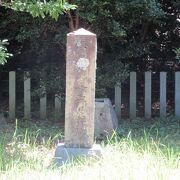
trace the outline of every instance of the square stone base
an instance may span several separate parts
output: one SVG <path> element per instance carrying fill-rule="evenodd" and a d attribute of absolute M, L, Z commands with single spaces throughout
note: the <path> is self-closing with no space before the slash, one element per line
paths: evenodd
<path fill-rule="evenodd" d="M 74 157 L 80 157 L 78 156 L 89 157 L 101 157 L 102 155 L 101 146 L 99 144 L 95 144 L 90 148 L 76 148 L 72 147 L 74 148 L 67 147 L 63 144 L 65 143 L 59 143 L 56 149 L 55 154 L 55 164 L 59 166 L 63 165 L 65 163 L 69 160 L 70 160 Z"/>

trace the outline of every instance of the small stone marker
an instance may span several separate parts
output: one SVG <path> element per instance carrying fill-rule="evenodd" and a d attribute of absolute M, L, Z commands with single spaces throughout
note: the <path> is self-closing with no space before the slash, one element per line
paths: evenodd
<path fill-rule="evenodd" d="M 65 162 L 71 157 L 85 155 L 85 156 L 92 155 L 101 156 L 101 149 L 100 145 L 94 145 L 94 127 L 95 105 L 95 84 L 96 64 L 97 44 L 96 35 L 84 29 L 80 29 L 67 35 L 66 74 L 66 94 L 65 117 L 65 144 L 59 144 L 56 150 L 55 154 L 55 158 L 60 165 Z"/>
<path fill-rule="evenodd" d="M 106 98 L 97 98 L 96 100 L 95 117 L 95 136 L 98 138 L 103 138 L 104 136 L 111 135 L 115 129 L 116 130 L 118 127 L 118 119 L 111 103 L 110 99 Z"/>

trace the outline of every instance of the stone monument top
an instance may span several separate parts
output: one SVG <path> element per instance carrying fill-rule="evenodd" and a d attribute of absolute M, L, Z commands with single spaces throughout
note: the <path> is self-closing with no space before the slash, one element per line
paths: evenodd
<path fill-rule="evenodd" d="M 92 36 L 97 35 L 93 33 L 84 29 L 85 28 L 81 28 L 77 30 L 69 33 L 68 32 L 67 36 L 72 35 L 94 35 Z"/>

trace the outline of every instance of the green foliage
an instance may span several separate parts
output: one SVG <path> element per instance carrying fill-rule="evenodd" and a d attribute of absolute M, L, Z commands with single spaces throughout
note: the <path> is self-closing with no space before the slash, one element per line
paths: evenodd
<path fill-rule="evenodd" d="M 28 122 L 16 121 L 16 123 L 15 127 L 13 127 L 9 128 L 8 132 L 2 131 L 1 129 L 0 136 L 0 172 L 9 171 L 7 170 L 17 166 L 18 163 L 19 167 L 20 167 L 23 162 L 23 166 L 26 164 L 32 167 L 33 163 L 35 165 L 39 164 L 42 168 L 42 164 L 33 158 L 33 153 L 39 149 L 40 150 L 38 154 L 38 157 L 45 150 L 50 151 L 51 148 L 54 148 L 55 144 L 57 144 L 59 140 L 63 138 L 63 135 L 61 130 L 59 126 L 57 125 L 53 125 L 49 122 L 44 121 L 43 123 L 41 122 L 32 123 Z M 25 153 L 30 154 L 30 157 L 26 157 Z"/>
<path fill-rule="evenodd" d="M 114 89 L 115 85 L 121 86 L 126 80 L 129 75 L 128 67 L 127 65 L 123 65 L 120 61 L 114 61 L 110 63 L 107 63 L 97 68 L 96 88 L 96 96 L 99 97 L 104 97 L 108 95 L 107 89 Z"/>
<path fill-rule="evenodd" d="M 118 1 L 120 0 L 93 1 L 81 0 L 77 1 L 78 8 L 77 10 L 79 15 L 84 21 L 83 26 L 89 28 L 89 27 L 98 34 L 99 47 L 102 48 L 103 52 L 102 54 L 103 58 L 107 57 L 107 52 L 119 57 L 122 61 L 133 65 L 129 67 L 134 67 L 139 69 L 144 70 L 144 64 L 148 61 L 148 57 L 157 59 L 157 65 L 155 62 L 154 67 L 157 68 L 158 60 L 164 59 L 163 66 L 168 59 L 173 59 L 174 62 L 173 48 L 177 46 L 178 42 L 178 31 L 177 33 L 178 26 L 176 20 L 177 13 L 178 8 L 174 1 L 170 1 L 144 0 L 126 0 Z"/>
<path fill-rule="evenodd" d="M 6 45 L 8 45 L 8 40 L 0 40 L 0 64 L 3 65 L 7 62 L 7 59 L 11 56 L 13 55 L 7 52 L 7 48 Z"/>
<path fill-rule="evenodd" d="M 40 79 L 40 87 L 38 83 L 37 86 L 34 86 L 33 89 L 32 95 L 35 96 L 44 96 L 45 91 L 47 95 L 48 94 L 52 94 L 54 95 L 56 94 L 60 96 L 61 96 L 62 100 L 64 100 L 65 88 L 65 70 L 64 66 L 60 68 L 61 67 L 56 67 L 52 66 L 51 68 L 49 67 L 45 67 L 42 69 L 33 69 L 35 70 L 31 71 L 31 74 L 33 74 L 33 78 L 36 79 L 37 79 L 38 76 Z"/>
<path fill-rule="evenodd" d="M 172 56 L 172 52 L 175 42 L 170 45 L 169 42 L 177 36 L 174 30 L 177 27 L 173 27 L 174 21 L 173 17 L 176 17 L 178 3 L 167 1 L 166 3 L 161 1 L 153 0 L 132 0 L 128 1 L 124 0 L 121 1 L 117 0 L 102 0 L 98 1 L 90 0 L 91 1 L 81 0 L 74 1 L 77 6 L 70 4 L 66 1 L 62 0 L 46 1 L 37 1 L 33 0 L 23 1 L 16 0 L 11 4 L 6 4 L 10 7 L 21 11 L 28 12 L 34 16 L 32 17 L 42 17 L 46 20 L 29 19 L 28 15 L 19 13 L 16 17 L 16 22 L 21 24 L 20 30 L 16 28 L 16 39 L 22 41 L 30 40 L 34 43 L 31 48 L 38 47 L 40 43 L 41 45 L 43 40 L 47 40 L 52 41 L 52 36 L 45 37 L 41 35 L 44 33 L 44 29 L 52 30 L 45 32 L 55 34 L 56 38 L 62 36 L 64 40 L 68 27 L 68 19 L 65 14 L 58 19 L 59 15 L 60 15 L 76 8 L 76 12 L 80 19 L 80 23 L 82 27 L 89 29 L 89 28 L 98 35 L 99 48 L 103 49 L 103 56 L 106 56 L 106 52 L 109 51 L 115 55 L 130 61 L 133 59 L 140 59 L 147 60 L 147 57 L 162 56 Z M 47 20 L 46 16 L 50 16 L 58 20 L 62 21 L 62 24 L 58 23 L 58 27 L 54 26 L 55 22 Z M 40 48 L 44 49 L 42 53 L 47 51 L 46 45 Z M 37 42 L 37 37 L 41 37 L 41 40 Z M 41 52 L 41 50 L 37 49 L 37 52 Z M 25 19 L 22 22 L 21 19 Z M 11 15 L 7 20 L 10 19 Z"/>
<path fill-rule="evenodd" d="M 8 47 L 14 56 L 14 68 L 24 68 L 31 70 L 40 67 L 40 69 L 47 67 L 51 68 L 53 63 L 55 67 L 59 66 L 64 68 L 66 48 L 66 35 L 70 29 L 69 26 L 71 18 L 72 18 L 74 22 L 79 17 L 79 26 L 89 30 L 97 34 L 98 42 L 98 55 L 97 64 L 98 68 L 97 83 L 97 94 L 107 95 L 108 89 L 112 87 L 114 83 L 113 74 L 109 72 L 114 68 L 109 66 L 116 61 L 117 63 L 121 62 L 124 66 L 118 66 L 123 69 L 125 66 L 128 70 L 139 71 L 145 71 L 151 69 L 155 71 L 166 71 L 171 68 L 167 65 L 167 61 L 171 61 L 179 67 L 177 59 L 178 57 L 179 37 L 178 28 L 179 22 L 177 21 L 178 15 L 179 3 L 175 0 L 170 1 L 154 0 L 97 0 L 78 0 L 74 1 L 52 0 L 42 1 L 30 0 L 24 1 L 16 0 L 11 4 L 5 4 L 12 9 L 2 8 L 2 12 L 0 15 L 0 39 L 8 39 L 10 43 Z M 116 80 L 121 81 L 121 76 L 117 75 Z M 153 59 L 153 63 L 149 64 L 149 59 Z M 109 70 L 105 68 L 106 64 Z M 19 11 L 11 11 L 15 9 Z M 52 81 L 57 78 L 52 78 Z M 52 83 L 54 87 L 57 86 Z M 71 17 L 69 16 L 71 12 Z"/>
<path fill-rule="evenodd" d="M 32 148 L 37 146 L 38 145 L 42 145 L 46 147 L 46 148 L 50 148 L 56 144 L 54 143 L 58 143 L 59 139 L 62 139 L 63 137 L 62 130 L 59 129 L 61 128 L 55 125 L 51 125 L 51 129 L 49 126 L 49 122 L 46 121 L 42 123 L 43 122 L 37 122 L 33 124 L 30 122 L 26 121 L 26 122 L 19 121 L 17 122 L 16 120 L 16 125 L 14 133 L 12 138 L 13 144 L 12 143 L 12 148 L 17 148 L 21 149 L 21 148 L 23 145 L 29 148 Z"/>
<path fill-rule="evenodd" d="M 166 46 L 166 41 L 168 42 L 167 36 L 163 38 L 164 34 L 163 30 L 168 24 L 167 19 L 170 14 L 169 9 L 176 9 L 175 5 L 171 3 L 167 3 L 167 4 L 153 0 L 146 1 L 134 0 L 127 1 L 109 0 L 103 1 L 105 0 L 96 1 L 92 0 L 88 1 L 84 0 L 79 0 L 75 1 L 78 7 L 75 11 L 80 18 L 81 27 L 89 28 L 98 35 L 99 48 L 103 50 L 103 55 L 106 56 L 107 49 L 117 56 L 129 60 L 134 58 L 145 59 L 149 56 L 159 55 L 168 52 L 159 48 L 156 47 L 161 45 Z M 17 10 L 20 10 L 22 5 L 22 10 L 30 12 L 34 17 L 41 16 L 46 19 L 45 24 L 49 26 L 49 23 L 52 27 L 51 32 L 56 34 L 57 37 L 66 35 L 62 33 L 67 31 L 68 18 L 64 20 L 62 15 L 60 21 L 64 22 L 58 27 L 58 33 L 57 28 L 53 29 L 55 23 L 47 22 L 46 14 L 57 19 L 59 15 L 58 11 L 65 12 L 75 8 L 75 6 L 64 1 L 34 1 L 30 0 L 25 3 L 17 0 L 13 2 Z M 21 23 L 21 29 L 18 33 L 17 39 L 24 41 L 27 39 L 31 39 L 34 43 L 33 47 L 37 47 L 38 44 L 42 44 L 42 42 L 34 42 L 38 36 L 39 38 L 45 28 L 39 24 L 44 24 L 44 22 L 33 19 L 34 24 L 32 27 L 32 23 L 27 23 L 27 21 Z M 56 14 L 51 16 L 54 5 L 58 10 L 55 7 L 54 14 Z M 26 19 L 27 15 L 20 17 L 16 17 L 19 19 L 23 18 Z M 33 9 L 28 10 L 28 7 L 32 5 Z M 158 39 L 156 35 L 157 31 L 160 35 Z M 47 38 L 41 36 L 41 39 L 46 38 Z M 46 51 L 45 47 L 41 47 Z M 51 39 L 51 36 L 47 37 Z M 152 52 L 155 50 L 156 48 L 156 52 Z M 41 52 L 38 49 L 37 52 Z"/>
<path fill-rule="evenodd" d="M 15 0 L 11 2 L 13 3 L 4 3 L 4 6 L 12 9 L 16 11 L 21 11 L 30 13 L 33 17 L 39 17 L 44 18 L 47 16 L 49 16 L 57 20 L 60 15 L 62 15 L 68 11 L 72 9 L 73 11 L 76 7 L 76 5 L 69 4 L 69 3 L 64 0 L 52 0 L 48 1 L 44 0 L 43 1 L 39 0 L 23 0 L 25 1 L 19 0 Z"/>
<path fill-rule="evenodd" d="M 48 122 L 28 122 L 28 124 L 20 123 L 16 124 L 16 127 L 6 132 L 1 132 L 0 141 L 0 178 L 9 180 L 18 179 L 27 179 L 27 173 L 31 179 L 73 179 L 77 180 L 86 175 L 86 180 L 97 179 L 102 179 L 106 180 L 113 179 L 136 179 L 173 179 L 178 179 L 180 166 L 179 161 L 179 147 L 179 120 L 171 119 L 159 119 L 154 121 L 148 122 L 141 119 L 132 120 L 131 122 L 124 122 L 119 129 L 119 130 L 108 136 L 107 140 L 101 141 L 102 153 L 103 158 L 91 157 L 81 157 L 74 159 L 60 167 L 57 167 L 52 163 L 54 155 L 55 144 L 57 144 L 58 140 L 63 141 L 63 137 L 59 125 Z"/>
<path fill-rule="evenodd" d="M 180 48 L 176 48 L 174 51 L 176 54 L 176 59 L 180 61 Z"/>
<path fill-rule="evenodd" d="M 180 144 L 179 137 L 180 139 L 179 127 L 180 129 L 179 119 L 172 116 L 169 117 L 165 119 L 157 118 L 156 118 L 151 121 L 144 121 L 144 119 L 140 118 L 135 119 L 130 121 L 126 120 L 125 119 L 121 126 L 121 127 L 118 132 L 118 134 L 124 137 L 130 136 L 129 135 L 129 131 L 131 135 L 131 138 L 134 140 L 142 140 L 142 137 L 146 136 L 147 140 L 147 141 L 151 141 L 152 139 L 157 142 L 161 142 L 163 144 L 162 147 L 163 149 L 163 145 L 167 146 L 168 148 L 169 146 L 173 147 L 174 151 L 178 153 L 179 153 L 180 148 Z M 144 142 L 144 138 L 143 140 L 142 144 Z M 159 144 L 160 146 L 162 145 L 160 144 Z"/>
<path fill-rule="evenodd" d="M 124 1 L 112 0 L 114 1 L 110 0 L 103 1 L 103 0 L 98 1 L 98 2 L 93 0 L 89 1 L 84 0 L 82 1 L 77 1 L 79 15 L 88 22 L 93 23 L 93 28 L 97 28 L 98 32 L 101 35 L 111 37 L 122 38 L 126 38 L 129 33 L 137 30 L 138 25 L 140 25 L 144 22 L 149 21 L 153 21 L 154 23 L 158 23 L 160 19 L 164 17 L 166 13 L 162 10 L 161 6 L 154 0 L 147 1 L 145 0 L 133 0 L 129 1 L 123 0 Z M 98 23 L 103 22 L 100 27 Z"/>

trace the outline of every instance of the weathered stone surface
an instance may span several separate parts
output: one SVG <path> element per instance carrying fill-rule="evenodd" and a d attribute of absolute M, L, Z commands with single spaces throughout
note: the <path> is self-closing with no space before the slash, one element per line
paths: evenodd
<path fill-rule="evenodd" d="M 80 29 L 76 31 L 68 34 L 67 37 L 66 75 L 66 96 L 65 119 L 65 146 L 70 147 L 91 148 L 93 144 L 94 138 L 94 125 L 95 103 L 95 80 L 96 62 L 97 44 L 96 39 L 96 35 L 83 29 Z"/>
<path fill-rule="evenodd" d="M 107 98 L 99 98 L 101 99 L 96 99 L 95 107 L 95 136 L 98 137 L 103 135 L 104 136 L 108 135 L 108 134 L 112 133 L 112 131 L 118 128 L 118 120 L 115 112 L 112 106 L 111 101 Z"/>
<path fill-rule="evenodd" d="M 94 128 L 95 106 L 95 80 L 96 64 L 97 44 L 96 39 L 96 35 L 83 29 L 80 29 L 76 31 L 67 35 L 67 42 L 66 77 L 66 94 L 65 117 L 65 144 L 58 144 L 55 154 L 55 162 L 57 165 L 61 165 L 73 157 L 80 156 L 101 156 L 101 149 L 100 145 L 94 144 Z"/>
<path fill-rule="evenodd" d="M 82 156 L 87 157 L 101 157 L 102 155 L 101 150 L 101 146 L 97 144 L 92 144 L 94 145 L 90 148 L 75 148 L 67 147 L 63 144 L 65 143 L 59 143 L 56 149 L 55 154 L 55 161 L 56 165 L 60 166 L 62 165 L 73 158 L 80 157 L 78 156 L 84 157 Z"/>

